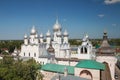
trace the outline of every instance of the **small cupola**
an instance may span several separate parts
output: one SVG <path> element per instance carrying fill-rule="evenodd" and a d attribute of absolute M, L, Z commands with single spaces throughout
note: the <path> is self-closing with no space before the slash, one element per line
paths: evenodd
<path fill-rule="evenodd" d="M 43 38 L 43 34 L 41 32 L 40 37 L 41 38 Z"/>
<path fill-rule="evenodd" d="M 46 32 L 46 37 L 50 37 L 51 35 L 49 29 L 47 33 Z"/>
<path fill-rule="evenodd" d="M 37 35 L 36 33 L 35 38 L 38 38 L 38 34 Z"/>
<path fill-rule="evenodd" d="M 56 23 L 54 24 L 53 29 L 55 32 L 61 30 L 61 26 L 58 21 L 58 19 L 56 19 Z"/>
<path fill-rule="evenodd" d="M 33 26 L 31 30 L 31 35 L 33 35 L 37 33 L 37 32 L 34 25 Z"/>
<path fill-rule="evenodd" d="M 25 34 L 24 37 L 24 39 L 27 39 L 27 34 Z"/>
<path fill-rule="evenodd" d="M 64 37 L 67 37 L 68 35 L 68 33 L 66 29 L 63 34 Z"/>

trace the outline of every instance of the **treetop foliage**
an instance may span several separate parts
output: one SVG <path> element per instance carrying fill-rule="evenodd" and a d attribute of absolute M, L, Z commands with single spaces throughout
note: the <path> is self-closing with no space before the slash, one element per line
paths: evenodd
<path fill-rule="evenodd" d="M 27 61 L 22 62 L 24 61 L 18 59 L 18 60 L 15 61 L 13 58 L 13 57 L 6 55 L 8 56 L 4 56 L 2 60 L 0 60 L 0 80 L 38 80 L 36 79 L 42 80 L 43 75 L 39 72 L 39 73 L 38 75 L 38 71 L 41 65 L 39 63 L 35 63 L 37 62 L 33 59 L 31 59 Z"/>

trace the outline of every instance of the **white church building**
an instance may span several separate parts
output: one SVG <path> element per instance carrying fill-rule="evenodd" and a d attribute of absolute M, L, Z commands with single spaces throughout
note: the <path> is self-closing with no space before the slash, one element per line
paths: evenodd
<path fill-rule="evenodd" d="M 19 55 L 22 57 L 30 57 L 34 58 L 37 62 L 43 63 L 43 64 L 51 62 L 52 59 L 56 57 L 57 59 L 57 57 L 61 58 L 65 58 L 69 57 L 70 49 L 70 44 L 68 42 L 68 35 L 69 37 L 67 30 L 65 30 L 62 34 L 62 29 L 60 24 L 59 23 L 57 18 L 56 22 L 53 27 L 53 35 L 51 33 L 48 29 L 48 32 L 46 34 L 46 42 L 42 41 L 44 40 L 44 37 L 42 33 L 39 35 L 36 30 L 34 25 L 32 28 L 29 36 L 28 37 L 26 33 L 24 36 L 24 44 L 21 45 L 21 51 Z M 53 36 L 53 40 L 52 37 L 52 35 Z"/>

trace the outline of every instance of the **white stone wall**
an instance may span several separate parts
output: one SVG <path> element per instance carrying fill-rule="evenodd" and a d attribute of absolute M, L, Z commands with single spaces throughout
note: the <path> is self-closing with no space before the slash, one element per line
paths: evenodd
<path fill-rule="evenodd" d="M 39 45 L 22 45 L 21 48 L 20 56 L 27 57 L 38 57 L 39 55 Z M 36 55 L 37 56 L 34 55 L 35 53 Z M 25 56 L 24 54 L 25 52 Z M 29 54 L 30 52 L 30 56 Z"/>
<path fill-rule="evenodd" d="M 28 39 L 24 39 L 24 44 L 27 45 L 28 45 Z"/>
<path fill-rule="evenodd" d="M 35 58 L 36 62 L 38 62 L 42 64 L 50 63 L 48 62 L 50 61 L 46 58 Z"/>
<path fill-rule="evenodd" d="M 84 54 L 71 54 L 71 58 L 75 58 L 82 59 L 91 59 L 91 54 L 86 54 L 88 55 Z"/>
<path fill-rule="evenodd" d="M 49 44 L 50 44 L 51 38 L 52 37 L 47 37 L 46 39 L 46 43 Z"/>
<path fill-rule="evenodd" d="M 98 56 L 96 59 L 96 61 L 103 63 L 103 62 L 107 62 L 109 66 L 112 79 L 112 80 L 116 80 L 114 79 L 115 71 L 115 65 L 117 61 L 117 58 L 113 56 Z"/>
<path fill-rule="evenodd" d="M 61 65 L 69 65 L 69 61 L 58 61 L 57 63 Z"/>
<path fill-rule="evenodd" d="M 68 43 L 68 37 L 64 37 L 63 43 Z"/>
<path fill-rule="evenodd" d="M 70 66 L 74 66 L 77 65 L 78 62 L 72 61 L 71 63 L 70 61 Z"/>
<path fill-rule="evenodd" d="M 63 65 L 67 65 L 74 66 L 79 62 L 71 61 L 73 62 L 65 61 L 57 61 L 57 64 Z"/>
<path fill-rule="evenodd" d="M 53 38 L 54 42 L 57 42 L 57 32 L 54 32 L 53 35 L 54 37 Z"/>

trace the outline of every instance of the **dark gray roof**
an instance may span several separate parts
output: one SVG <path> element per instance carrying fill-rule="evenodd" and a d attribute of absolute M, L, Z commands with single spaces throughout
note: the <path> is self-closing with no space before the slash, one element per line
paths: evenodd
<path fill-rule="evenodd" d="M 46 46 L 46 44 L 44 43 L 40 43 L 39 46 L 41 48 L 45 48 Z"/>
<path fill-rule="evenodd" d="M 59 78 L 61 80 L 87 80 L 87 79 L 76 76 L 72 75 L 69 75 L 65 76 L 61 74 L 62 75 L 56 75 L 50 80 L 55 80 Z"/>
<path fill-rule="evenodd" d="M 107 33 L 105 32 L 103 36 L 103 40 L 101 45 L 100 48 L 98 48 L 97 52 L 101 54 L 101 56 L 104 55 L 108 55 L 106 56 L 110 55 L 114 56 L 114 52 L 115 52 L 114 48 L 111 47 L 108 42 Z"/>
<path fill-rule="evenodd" d="M 50 53 L 54 53 L 55 52 L 54 48 L 53 48 L 51 43 L 50 42 L 49 48 L 46 50 Z"/>
<path fill-rule="evenodd" d="M 40 58 L 49 58 L 47 59 L 53 58 L 56 56 L 52 55 L 49 53 L 48 52 L 45 48 L 42 53 L 39 57 Z"/>
<path fill-rule="evenodd" d="M 73 51 L 77 51 L 78 49 L 78 47 L 71 47 L 72 52 Z"/>

